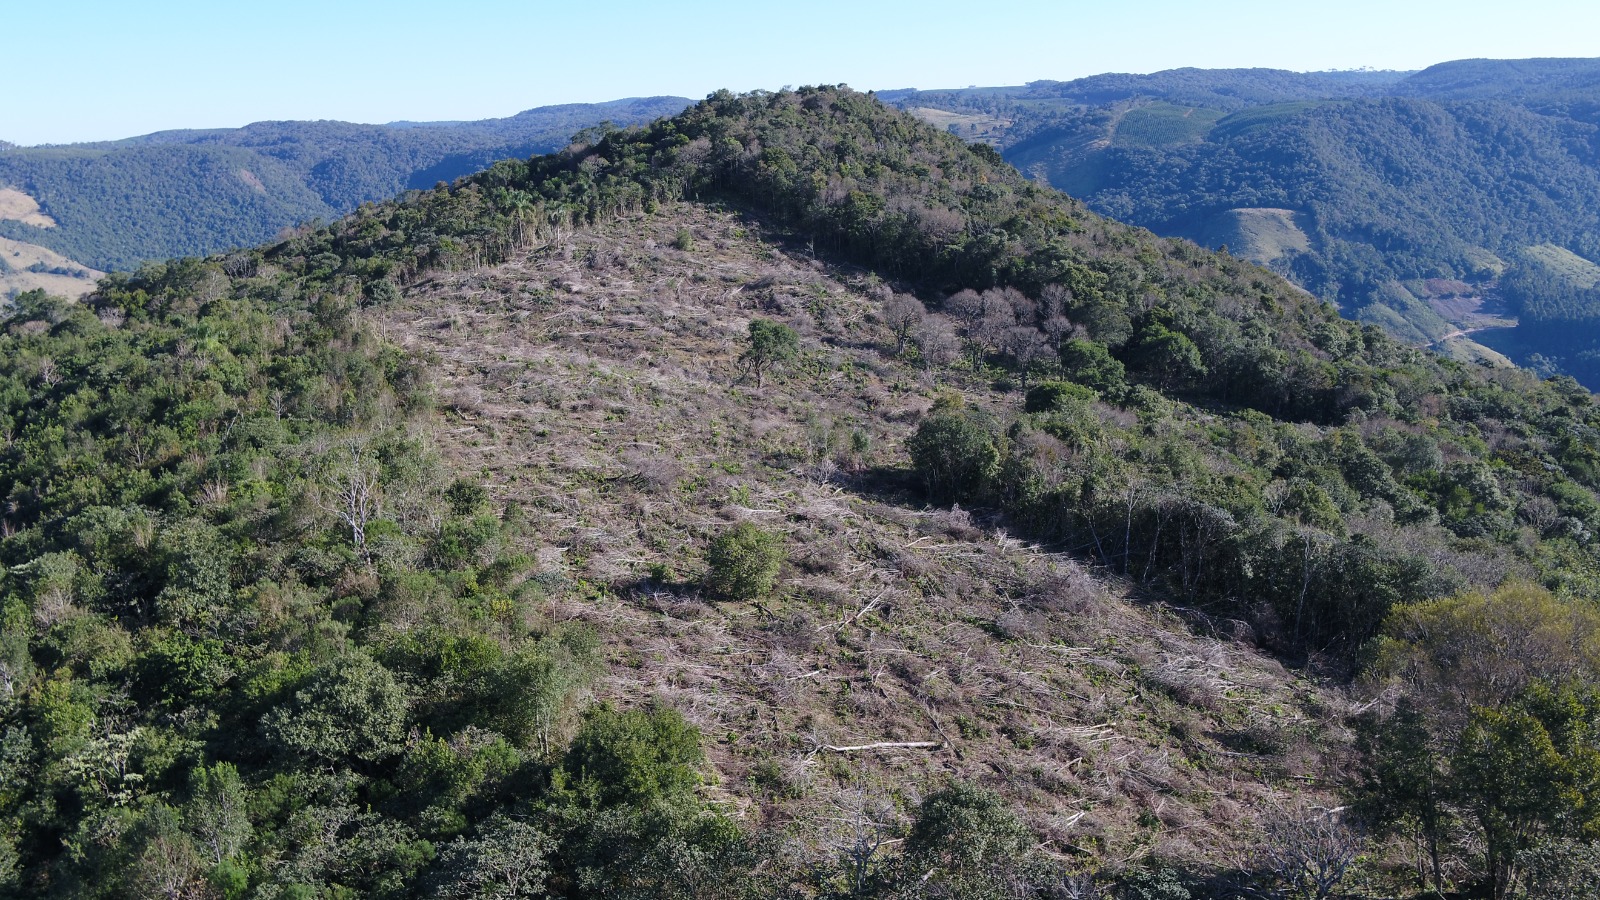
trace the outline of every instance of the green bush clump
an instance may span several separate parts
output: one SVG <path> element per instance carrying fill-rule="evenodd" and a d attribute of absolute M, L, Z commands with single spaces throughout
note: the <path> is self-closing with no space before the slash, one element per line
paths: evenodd
<path fill-rule="evenodd" d="M 750 523 L 741 523 L 719 535 L 711 544 L 706 555 L 708 566 L 704 586 L 712 595 L 731 600 L 746 600 L 758 598 L 771 592 L 785 556 L 781 538 Z"/>
<path fill-rule="evenodd" d="M 1060 381 L 1045 381 L 1031 388 L 1026 392 L 1024 410 L 1029 413 L 1050 412 L 1060 411 L 1073 405 L 1092 403 L 1098 396 L 1094 390 L 1081 385 Z"/>

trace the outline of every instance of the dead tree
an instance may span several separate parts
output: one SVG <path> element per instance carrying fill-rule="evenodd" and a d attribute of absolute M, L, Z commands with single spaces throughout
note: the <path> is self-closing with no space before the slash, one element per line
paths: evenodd
<path fill-rule="evenodd" d="M 379 515 L 380 507 L 380 480 L 376 465 L 364 457 L 359 448 L 351 447 L 348 463 L 338 467 L 329 474 L 327 487 L 329 491 L 320 507 L 338 518 L 350 531 L 353 546 L 362 559 L 370 561 L 366 537 L 368 524 Z"/>

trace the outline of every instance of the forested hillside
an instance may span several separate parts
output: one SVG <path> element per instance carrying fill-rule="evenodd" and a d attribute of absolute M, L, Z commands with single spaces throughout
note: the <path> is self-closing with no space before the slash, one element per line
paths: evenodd
<path fill-rule="evenodd" d="M 993 141 L 1019 169 L 1079 197 L 1100 213 L 1261 261 L 1360 320 L 1381 324 L 1416 346 L 1494 325 L 1482 338 L 1521 362 L 1599 383 L 1587 282 L 1550 262 L 1547 247 L 1592 263 L 1600 259 L 1600 231 L 1593 200 L 1600 195 L 1600 67 L 1596 60 L 1468 60 L 1442 64 L 1417 73 L 1292 73 L 1267 70 L 1178 70 L 1144 76 L 1100 76 L 1067 83 L 1037 82 L 1019 89 L 898 93 L 888 99 L 907 107 L 962 110 L 973 136 Z"/>
<path fill-rule="evenodd" d="M 0 650 L 0 885 L 27 897 L 1077 897 L 1396 896 L 1472 885 L 1494 896 L 1585 896 L 1600 831 L 1599 619 L 1600 409 L 1575 382 L 1443 361 L 1354 322 L 1260 267 L 1106 220 L 961 140 L 844 88 L 712 97 L 681 115 L 379 204 L 265 247 L 116 274 L 80 305 L 24 295 L 0 336 L 3 645 Z"/>
<path fill-rule="evenodd" d="M 426 188 L 479 170 L 496 160 L 552 151 L 565 145 L 576 132 L 608 121 L 620 126 L 641 123 L 682 111 L 688 99 L 658 97 L 536 108 L 505 119 L 463 122 L 362 125 L 338 122 L 263 122 L 236 129 L 162 132 L 116 142 L 24 148 L 0 146 L 0 187 L 15 187 L 32 196 L 60 227 L 46 229 L 0 218 L 0 236 L 44 246 L 98 269 L 131 270 L 146 261 L 215 252 L 260 243 L 298 223 L 334 219 L 364 202 L 387 199 L 407 189 Z"/>

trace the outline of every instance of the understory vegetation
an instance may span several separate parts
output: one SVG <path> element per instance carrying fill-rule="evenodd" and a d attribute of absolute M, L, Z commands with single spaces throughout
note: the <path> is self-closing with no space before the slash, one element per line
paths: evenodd
<path fill-rule="evenodd" d="M 1486 896 L 1582 896 L 1600 835 L 1600 556 L 1600 408 L 1574 380 L 1461 365 L 1407 347 L 1252 265 L 1105 220 L 961 141 L 843 88 L 713 96 L 686 113 L 383 203 L 266 247 L 111 276 L 80 305 L 24 294 L 0 333 L 0 886 L 24 897 L 945 897 L 976 898 L 1393 897 L 1467 888 Z"/>

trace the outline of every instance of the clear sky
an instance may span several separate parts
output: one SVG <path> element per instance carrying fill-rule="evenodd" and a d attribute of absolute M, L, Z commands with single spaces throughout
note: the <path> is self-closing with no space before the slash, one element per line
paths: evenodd
<path fill-rule="evenodd" d="M 167 128 L 235 126 L 266 119 L 339 119 L 362 122 L 498 117 L 539 105 L 669 94 L 698 98 L 718 88 L 747 89 L 844 82 L 861 89 L 961 87 L 1071 78 L 1104 72 L 1147 72 L 1179 66 L 1415 69 L 1445 60 L 1475 57 L 1600 56 L 1600 4 L 1591 0 L 1345 0 L 1312 4 L 1283 0 L 1034 0 L 887 2 L 824 0 L 778 4 L 704 1 L 579 3 L 387 0 L 210 0 L 7 0 L 1 17 L 9 88 L 0 102 L 0 139 L 27 144 L 118 138 Z"/>

